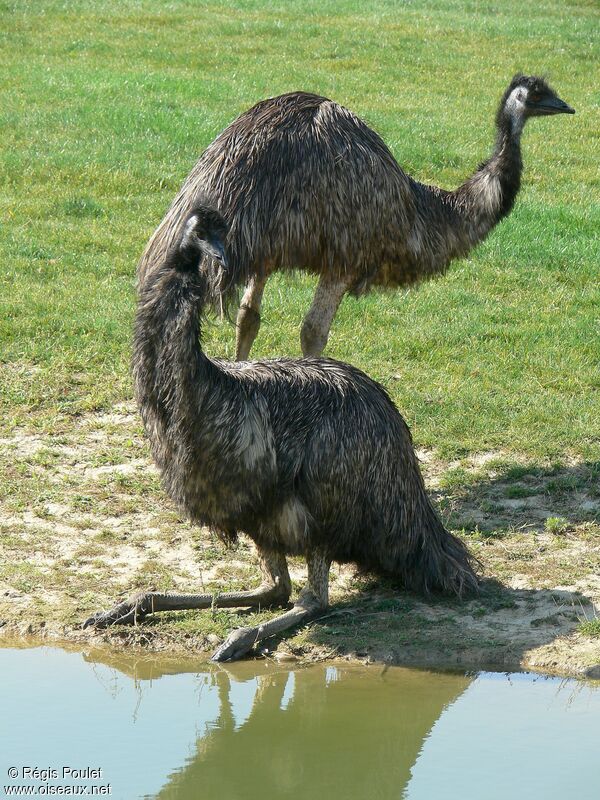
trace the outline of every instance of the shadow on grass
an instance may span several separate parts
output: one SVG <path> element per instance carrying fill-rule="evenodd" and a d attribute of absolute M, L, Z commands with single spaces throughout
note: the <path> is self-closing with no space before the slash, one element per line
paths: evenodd
<path fill-rule="evenodd" d="M 389 663 L 411 666 L 461 667 L 467 669 L 517 669 L 527 662 L 527 654 L 575 631 L 581 620 L 595 613 L 589 600 L 577 591 L 551 589 L 511 589 L 493 578 L 482 579 L 481 593 L 464 601 L 435 595 L 427 598 L 404 593 L 390 586 L 375 584 L 355 598 L 335 605 L 330 612 L 310 625 L 302 635 L 307 644 L 320 646 L 338 656 L 351 655 Z M 567 651 L 549 656 L 548 665 L 553 658 L 553 668 L 566 673 L 574 670 Z"/>
<path fill-rule="evenodd" d="M 592 461 L 570 466 L 509 465 L 499 469 L 495 476 L 481 478 L 464 470 L 451 470 L 445 475 L 440 488 L 432 493 L 436 498 L 447 526 L 467 532 L 504 533 L 518 529 L 536 531 L 546 530 L 550 533 L 563 533 L 578 525 L 600 521 L 600 462 Z"/>

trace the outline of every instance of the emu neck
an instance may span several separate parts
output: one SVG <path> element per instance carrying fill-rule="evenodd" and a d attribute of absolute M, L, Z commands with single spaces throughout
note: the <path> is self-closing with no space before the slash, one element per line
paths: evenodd
<path fill-rule="evenodd" d="M 474 175 L 448 197 L 462 218 L 468 231 L 471 247 L 481 241 L 492 228 L 512 210 L 520 185 L 522 163 L 520 143 L 523 121 L 501 112 L 498 117 L 496 143 L 492 156 L 478 168 Z"/>
<path fill-rule="evenodd" d="M 172 268 L 163 268 L 148 276 L 140 291 L 134 333 L 133 371 L 136 397 L 150 439 L 170 433 L 177 436 L 185 429 L 184 420 L 198 408 L 209 385 L 209 375 L 218 368 L 204 355 L 200 347 L 200 325 L 199 318 L 205 299 L 205 283 L 198 273 L 182 272 Z"/>

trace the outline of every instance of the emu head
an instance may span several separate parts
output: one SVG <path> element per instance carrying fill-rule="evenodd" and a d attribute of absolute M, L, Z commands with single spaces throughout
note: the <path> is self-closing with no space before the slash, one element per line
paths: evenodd
<path fill-rule="evenodd" d="M 542 77 L 518 75 L 514 76 L 501 101 L 497 117 L 497 122 L 500 127 L 509 122 L 513 131 L 520 131 L 529 117 L 554 115 L 563 113 L 574 114 L 575 110 L 561 99 Z"/>
<path fill-rule="evenodd" d="M 197 203 L 190 212 L 183 226 L 179 249 L 181 253 L 190 256 L 195 255 L 196 265 L 201 261 L 203 256 L 208 256 L 216 261 L 223 269 L 227 269 L 227 261 L 224 244 L 228 229 L 228 225 L 220 213 L 213 207 L 204 203 Z"/>

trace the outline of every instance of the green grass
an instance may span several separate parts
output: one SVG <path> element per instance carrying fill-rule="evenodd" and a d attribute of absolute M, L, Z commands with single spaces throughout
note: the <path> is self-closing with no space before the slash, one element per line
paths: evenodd
<path fill-rule="evenodd" d="M 580 623 L 578 627 L 579 632 L 588 637 L 593 638 L 600 638 L 600 618 L 595 618 L 593 619 L 585 620 Z"/>
<path fill-rule="evenodd" d="M 567 520 L 561 517 L 548 517 L 546 521 L 545 528 L 548 533 L 557 534 L 562 534 L 566 532 L 569 528 L 569 524 Z"/>
<path fill-rule="evenodd" d="M 515 211 L 468 260 L 454 264 L 448 276 L 415 290 L 345 300 L 335 321 L 327 354 L 357 364 L 385 385 L 409 422 L 418 444 L 435 447 L 444 458 L 490 449 L 561 460 L 566 454 L 592 461 L 600 451 L 598 314 L 600 113 L 597 81 L 592 77 L 600 55 L 600 13 L 596 2 L 508 2 L 347 0 L 171 2 L 148 0 L 47 2 L 0 2 L 0 148 L 0 309 L 1 427 L 23 424 L 56 430 L 86 410 L 107 408 L 132 394 L 128 372 L 136 261 L 145 243 L 200 152 L 237 114 L 263 97 L 298 88 L 324 93 L 352 108 L 380 132 L 404 168 L 414 176 L 450 188 L 460 183 L 490 151 L 497 100 L 515 70 L 547 73 L 560 95 L 577 109 L 576 117 L 533 120 L 523 137 L 525 176 Z M 266 292 L 263 324 L 253 356 L 299 355 L 299 325 L 312 296 L 312 278 L 273 278 Z M 230 325 L 218 322 L 206 328 L 206 347 L 211 353 L 232 356 L 234 333 Z"/>

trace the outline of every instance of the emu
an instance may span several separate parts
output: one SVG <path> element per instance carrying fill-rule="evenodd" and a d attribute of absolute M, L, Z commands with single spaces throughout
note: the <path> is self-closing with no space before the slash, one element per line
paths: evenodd
<path fill-rule="evenodd" d="M 326 344 L 333 319 L 345 293 L 360 295 L 373 286 L 405 287 L 444 272 L 453 259 L 463 257 L 487 236 L 491 229 L 511 211 L 519 188 L 522 168 L 520 141 L 523 128 L 529 117 L 575 112 L 540 77 L 515 75 L 503 96 L 496 115 L 496 143 L 493 153 L 466 182 L 452 192 L 417 182 L 402 170 L 380 137 L 349 110 L 321 96 L 296 92 L 260 102 L 232 122 L 203 153 L 148 244 L 137 269 L 141 280 L 149 267 L 163 262 L 181 223 L 201 192 L 219 208 L 230 225 L 229 250 L 246 287 L 237 317 L 236 360 L 246 360 L 260 325 L 260 306 L 267 278 L 278 269 L 303 269 L 320 275 L 315 295 L 300 332 L 303 355 L 320 356 Z"/>
<path fill-rule="evenodd" d="M 90 617 L 83 625 L 102 627 L 116 623 L 134 623 L 152 612 L 193 608 L 286 606 L 292 590 L 285 555 L 304 555 L 308 563 L 308 582 L 291 609 L 258 627 L 241 628 L 231 633 L 212 658 L 229 661 L 247 653 L 256 642 L 303 622 L 323 611 L 328 606 L 328 578 L 331 561 L 353 562 L 370 571 L 398 579 L 407 588 L 426 592 L 438 590 L 460 594 L 478 588 L 473 560 L 463 543 L 444 528 L 426 493 L 408 428 L 384 389 L 355 367 L 326 358 L 285 359 L 251 362 L 231 362 L 209 358 L 200 347 L 201 312 L 213 294 L 215 275 L 227 273 L 230 284 L 235 280 L 235 262 L 229 268 L 224 251 L 226 223 L 219 213 L 205 202 L 192 208 L 164 260 L 145 273 L 140 284 L 134 332 L 133 369 L 135 394 L 152 451 L 168 495 L 195 523 L 207 525 L 232 542 L 242 530 L 257 544 L 263 580 L 256 590 L 218 595 L 147 592 Z"/>

